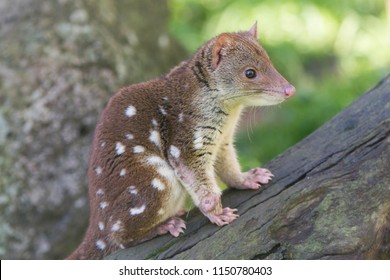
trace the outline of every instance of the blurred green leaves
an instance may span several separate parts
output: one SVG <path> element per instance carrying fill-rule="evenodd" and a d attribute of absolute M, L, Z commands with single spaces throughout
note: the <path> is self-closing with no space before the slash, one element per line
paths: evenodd
<path fill-rule="evenodd" d="M 256 1 L 252 0 L 169 0 L 171 15 L 170 30 L 190 52 L 194 52 L 203 43 L 221 32 L 247 30 L 257 20 L 261 43 L 268 52 L 275 66 L 298 90 L 296 96 L 276 108 L 264 108 L 255 114 L 261 118 L 260 126 L 252 124 L 250 128 L 243 128 L 237 139 L 237 144 L 244 169 L 270 159 L 307 135 L 349 104 L 390 72 L 390 0 L 310 0 L 287 1 L 275 0 Z"/>

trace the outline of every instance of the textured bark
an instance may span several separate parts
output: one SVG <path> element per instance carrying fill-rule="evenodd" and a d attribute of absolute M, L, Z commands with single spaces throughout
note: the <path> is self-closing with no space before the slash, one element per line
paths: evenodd
<path fill-rule="evenodd" d="M 178 238 L 162 236 L 128 249 L 121 250 L 111 255 L 110 259 L 390 259 L 390 80 L 389 76 L 346 109 L 309 136 L 266 165 L 275 174 L 275 178 L 271 183 L 257 191 L 227 190 L 223 196 L 223 205 L 238 208 L 241 216 L 231 224 L 220 228 L 212 224 L 196 210 L 191 211 L 187 219 L 187 229 L 184 235 Z"/>
<path fill-rule="evenodd" d="M 126 85 L 160 75 L 185 57 L 185 52 L 167 34 L 168 13 L 165 1 L 137 1 L 85 0 L 81 1 L 21 0 L 1 0 L 0 5 L 0 218 L 0 259 L 62 258 L 77 246 L 87 226 L 88 212 L 86 171 L 92 135 L 98 116 L 111 94 Z"/>

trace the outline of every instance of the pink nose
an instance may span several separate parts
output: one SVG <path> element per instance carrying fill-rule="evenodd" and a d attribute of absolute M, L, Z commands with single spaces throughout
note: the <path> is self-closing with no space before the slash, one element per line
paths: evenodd
<path fill-rule="evenodd" d="M 295 87 L 289 84 L 290 85 L 285 86 L 284 89 L 284 93 L 286 97 L 290 97 L 294 95 L 296 91 Z"/>

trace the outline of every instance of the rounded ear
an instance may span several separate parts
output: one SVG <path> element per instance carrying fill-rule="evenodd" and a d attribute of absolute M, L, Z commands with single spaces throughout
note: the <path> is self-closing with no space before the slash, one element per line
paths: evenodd
<path fill-rule="evenodd" d="M 248 33 L 257 40 L 258 40 L 257 31 L 257 20 L 254 25 L 249 29 Z"/>
<path fill-rule="evenodd" d="M 224 56 L 226 56 L 231 45 L 233 40 L 229 35 L 225 33 L 218 36 L 214 45 L 212 49 L 212 61 L 211 65 L 214 70 L 216 69 L 222 60 Z"/>

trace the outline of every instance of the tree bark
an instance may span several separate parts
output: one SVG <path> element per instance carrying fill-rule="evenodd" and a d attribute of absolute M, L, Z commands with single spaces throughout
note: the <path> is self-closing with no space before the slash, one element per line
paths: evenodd
<path fill-rule="evenodd" d="M 12 259 L 63 258 L 78 245 L 87 227 L 88 212 L 86 172 L 92 135 L 99 115 L 111 95 L 121 87 L 160 75 L 185 58 L 185 51 L 167 34 L 168 11 L 166 1 L 138 1 L 84 0 L 80 1 L 20 0 L 0 0 L 0 213 L 0 259 Z"/>
<path fill-rule="evenodd" d="M 227 190 L 223 196 L 223 205 L 238 208 L 240 217 L 231 224 L 220 228 L 212 224 L 196 210 L 191 210 L 187 219 L 187 230 L 183 236 L 176 238 L 166 235 L 112 254 L 108 259 L 390 259 L 390 80 L 390 75 L 372 89 L 312 134 L 270 162 L 265 166 L 275 173 L 274 181 L 257 191 Z"/>

